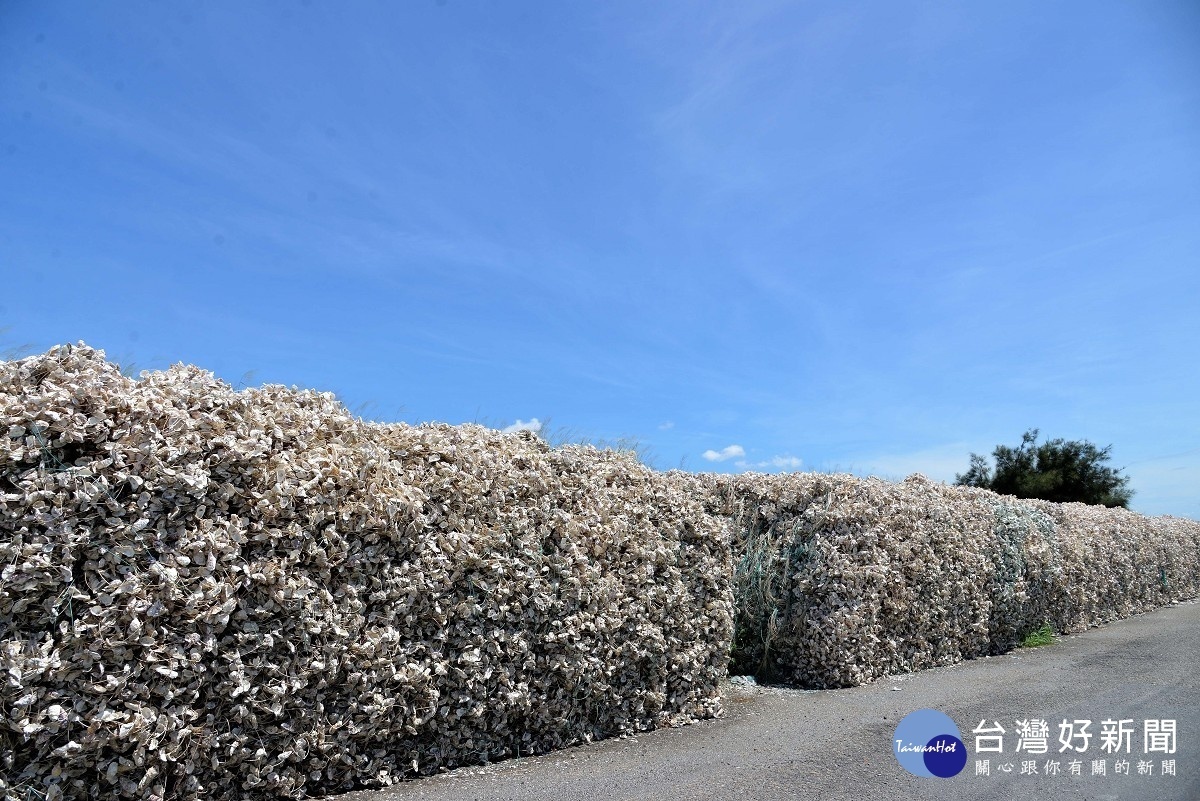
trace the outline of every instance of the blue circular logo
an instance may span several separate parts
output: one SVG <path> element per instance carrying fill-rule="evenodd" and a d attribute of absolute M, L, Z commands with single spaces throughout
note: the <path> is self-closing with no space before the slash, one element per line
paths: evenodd
<path fill-rule="evenodd" d="M 893 737 L 893 748 L 896 759 L 905 770 L 916 776 L 948 778 L 956 775 L 962 771 L 967 761 L 967 752 L 958 728 L 951 718 L 942 712 L 932 709 L 921 709 L 906 715 L 896 727 Z"/>

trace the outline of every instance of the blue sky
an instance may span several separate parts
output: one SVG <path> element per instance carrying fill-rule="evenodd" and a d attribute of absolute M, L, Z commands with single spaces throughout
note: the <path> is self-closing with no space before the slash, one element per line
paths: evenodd
<path fill-rule="evenodd" d="M 1200 7 L 1191 2 L 821 3 L 472 3 L 466 2 L 60 3 L 7 1 L 0 6 L 0 347 L 34 352 L 78 339 L 146 369 L 193 362 L 234 383 L 281 383 L 337 392 L 350 407 L 379 420 L 483 422 L 498 428 L 533 420 L 595 439 L 637 438 L 661 469 L 725 470 L 837 469 L 898 479 L 917 471 L 946 482 L 1000 442 L 1016 446 L 1024 429 L 1112 446 L 1113 462 L 1133 477 L 1135 511 L 1200 518 L 1200 321 Z"/>

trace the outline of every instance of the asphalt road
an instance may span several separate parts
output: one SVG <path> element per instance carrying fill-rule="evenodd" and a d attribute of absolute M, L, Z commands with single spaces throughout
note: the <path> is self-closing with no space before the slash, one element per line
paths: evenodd
<path fill-rule="evenodd" d="M 1194 600 L 1061 639 L 1052 645 L 891 678 L 853 689 L 813 692 L 729 685 L 726 689 L 726 715 L 721 719 L 568 749 L 539 757 L 517 759 L 479 768 L 467 768 L 381 790 L 338 795 L 337 801 L 623 801 L 670 799 L 701 801 L 809 799 L 984 799 L 1030 801 L 1045 799 L 1200 801 L 1200 604 Z M 964 771 L 949 779 L 915 777 L 903 771 L 892 754 L 892 737 L 899 719 L 922 707 L 945 711 L 959 727 L 969 755 Z M 1103 720 L 1133 719 L 1130 752 L 1119 757 L 1129 762 L 1129 775 L 1116 773 L 1118 757 L 1102 750 L 1099 732 Z M 1015 754 L 1015 720 L 1046 719 L 1051 731 L 1046 755 Z M 1176 754 L 1146 753 L 1143 728 L 1145 720 L 1176 720 Z M 1059 753 L 1059 724 L 1064 720 L 1091 720 L 1092 741 L 1082 754 Z M 997 721 L 1006 731 L 1003 754 L 979 751 L 974 728 Z M 1047 759 L 1060 761 L 1059 775 L 1046 775 Z M 1162 760 L 1174 759 L 1175 775 L 1162 775 Z M 1104 759 L 1106 775 L 1093 775 L 1093 759 Z M 991 775 L 977 775 L 977 761 L 987 758 Z M 1021 774 L 1024 761 L 1033 759 L 1038 775 Z M 1070 775 L 1070 759 L 1081 760 L 1080 775 Z M 1141 761 L 1153 765 L 1150 775 L 1138 774 Z"/>

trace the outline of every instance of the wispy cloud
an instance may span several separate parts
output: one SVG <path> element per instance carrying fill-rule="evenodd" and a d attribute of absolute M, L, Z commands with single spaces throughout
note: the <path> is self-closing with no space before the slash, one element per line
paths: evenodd
<path fill-rule="evenodd" d="M 536 418 L 533 418 L 527 422 L 519 419 L 510 425 L 502 429 L 502 433 L 514 433 L 522 431 L 528 431 L 534 433 L 540 432 L 544 424 Z"/>
<path fill-rule="evenodd" d="M 745 452 L 742 446 L 734 444 L 726 447 L 719 451 L 711 450 L 707 450 L 702 454 L 703 458 L 709 461 L 719 462 L 734 458 L 745 457 Z"/>
<path fill-rule="evenodd" d="M 663 431 L 671 429 L 676 425 L 673 421 L 665 421 L 658 426 L 658 430 L 662 430 Z"/>
<path fill-rule="evenodd" d="M 755 462 L 750 462 L 743 460 L 736 462 L 734 466 L 744 470 L 771 470 L 794 471 L 799 470 L 804 462 L 800 458 L 788 455 L 776 455 L 766 460 Z"/>
<path fill-rule="evenodd" d="M 365 166 L 363 155 L 348 155 L 327 141 L 302 137 L 288 143 L 264 142 L 222 126 L 200 125 L 188 111 L 152 114 L 111 101 L 101 105 L 94 98 L 106 92 L 89 74 L 66 62 L 59 66 L 80 89 L 50 95 L 60 117 L 73 119 L 110 146 L 148 155 L 161 165 L 189 172 L 197 184 L 219 186 L 223 203 L 213 203 L 203 222 L 223 229 L 232 238 L 272 244 L 288 251 L 321 255 L 324 263 L 337 263 L 340 268 L 379 275 L 393 271 L 398 261 L 466 267 L 518 281 L 530 256 L 480 233 L 451 208 L 439 206 L 424 198 L 418 221 L 410 204 L 387 200 L 388 179 L 379 177 L 376 163 Z M 324 195 L 358 197 L 371 211 L 332 213 L 325 207 L 313 205 L 316 185 Z M 156 226 L 175 236 L 196 226 L 195 215 L 163 212 L 156 219 Z M 404 180 L 418 182 L 420 175 L 403 174 Z M 306 236 L 298 239 L 296 229 L 305 230 Z"/>

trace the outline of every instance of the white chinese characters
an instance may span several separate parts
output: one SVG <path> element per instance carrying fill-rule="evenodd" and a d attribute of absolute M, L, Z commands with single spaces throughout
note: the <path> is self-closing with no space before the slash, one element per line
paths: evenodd
<path fill-rule="evenodd" d="M 976 754 L 1006 754 L 1006 745 L 1011 745 L 1011 757 L 997 759 L 994 767 L 991 759 L 976 759 L 975 776 L 1003 776 L 1124 777 L 1176 776 L 1175 759 L 1163 759 L 1157 762 L 1146 757 L 1152 754 L 1174 755 L 1177 750 L 1177 721 L 1173 719 L 1146 719 L 1141 721 L 1142 759 L 1134 758 L 1137 728 L 1133 719 L 1101 719 L 1097 731 L 1093 731 L 1093 719 L 1063 719 L 1058 725 L 1058 754 L 1069 752 L 1066 757 L 1056 758 L 1052 748 L 1052 725 L 1043 718 L 1014 719 L 1011 731 L 998 720 L 981 720 L 973 730 Z M 1044 754 L 1043 761 L 1026 758 Z M 1016 739 L 1006 744 L 1006 734 Z M 1111 768 L 1106 755 L 1113 756 Z M 1099 754 L 1093 748 L 1093 741 L 1098 746 Z"/>

